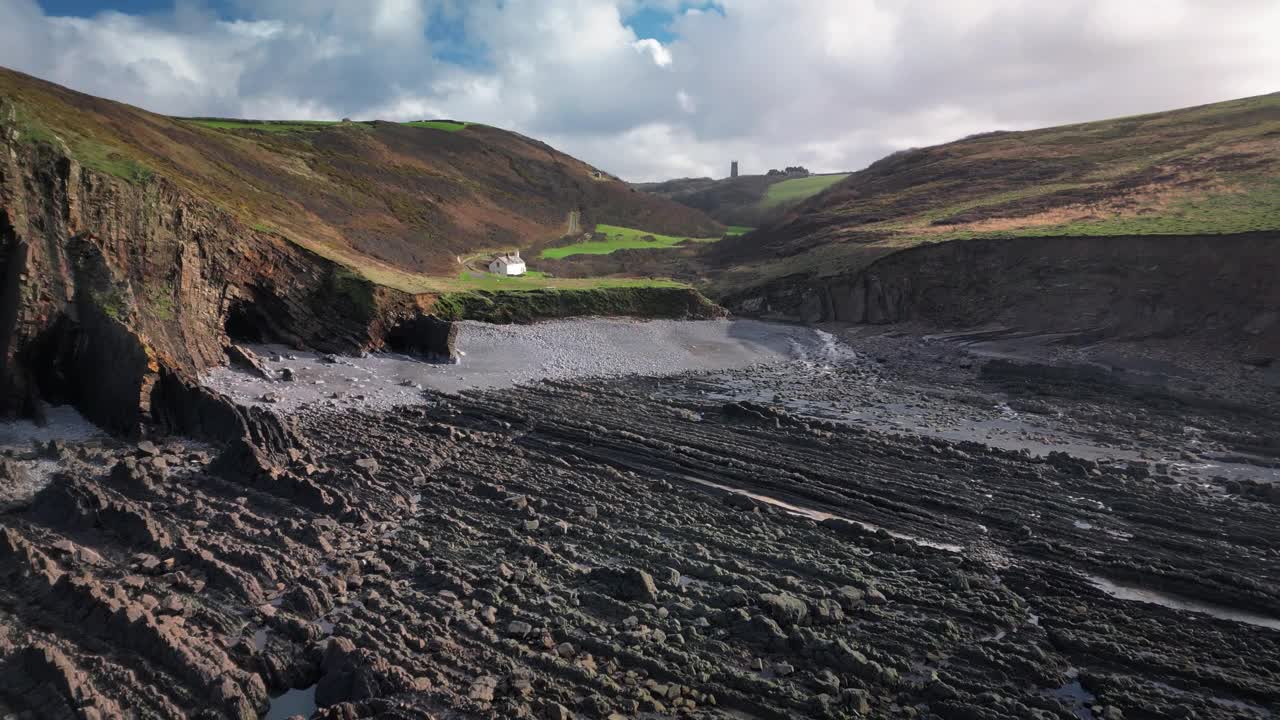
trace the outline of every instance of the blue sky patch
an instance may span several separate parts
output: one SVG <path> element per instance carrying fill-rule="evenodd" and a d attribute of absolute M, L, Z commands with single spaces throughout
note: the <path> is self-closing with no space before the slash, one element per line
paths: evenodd
<path fill-rule="evenodd" d="M 427 32 L 435 56 L 441 60 L 480 71 L 489 68 L 491 64 L 484 47 L 469 38 L 461 12 L 447 10 L 447 4 L 433 9 Z M 93 17 L 105 11 L 113 11 L 131 15 L 153 16 L 173 13 L 176 0 L 37 0 L 47 16 Z M 724 10 L 718 2 L 682 2 L 676 11 L 647 6 L 624 18 L 624 23 L 634 31 L 639 38 L 654 38 L 666 45 L 677 38 L 670 27 L 677 15 L 691 9 L 709 10 L 723 14 Z M 242 8 L 237 8 L 232 0 L 197 0 L 190 3 L 192 8 L 227 20 L 245 15 Z"/>
<path fill-rule="evenodd" d="M 679 9 L 675 12 L 653 7 L 644 7 L 637 12 L 625 18 L 623 23 L 632 28 L 639 38 L 654 38 L 665 44 L 672 42 L 677 37 L 671 30 L 671 24 L 676 15 L 691 9 L 708 10 L 724 14 L 723 6 L 716 2 L 685 2 L 680 4 Z"/>
<path fill-rule="evenodd" d="M 174 8 L 174 0 L 38 0 L 39 4 L 48 16 L 92 17 L 104 11 L 110 10 L 131 15 L 152 15 L 170 13 Z M 226 18 L 231 16 L 229 3 L 221 0 L 208 0 L 196 4 L 195 7 L 213 12 L 220 17 Z"/>

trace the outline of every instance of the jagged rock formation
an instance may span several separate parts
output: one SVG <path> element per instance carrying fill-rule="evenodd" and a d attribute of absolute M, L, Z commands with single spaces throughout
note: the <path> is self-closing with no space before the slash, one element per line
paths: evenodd
<path fill-rule="evenodd" d="M 378 288 L 318 256 L 255 231 L 162 178 L 139 185 L 89 170 L 50 146 L 21 143 L 9 128 L 0 142 L 0 255 L 6 284 L 2 292 L 4 409 L 8 412 L 37 411 L 42 400 L 74 403 L 96 422 L 117 432 L 135 433 L 149 418 L 155 394 L 174 385 L 160 382 L 163 373 L 190 379 L 205 367 L 226 362 L 224 348 L 234 339 L 283 341 L 333 351 L 348 351 L 382 344 L 385 324 L 396 316 L 412 316 L 420 310 L 410 296 Z"/>

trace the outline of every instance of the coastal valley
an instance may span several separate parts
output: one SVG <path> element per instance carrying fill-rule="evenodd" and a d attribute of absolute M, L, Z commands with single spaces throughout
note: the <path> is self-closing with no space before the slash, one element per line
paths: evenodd
<path fill-rule="evenodd" d="M 0 456 L 0 716 L 3 720 L 477 718 L 1104 720 L 1276 718 L 1280 697 L 1280 95 L 1042 130 L 988 133 L 895 154 L 854 172 L 753 175 L 632 184 L 527 136 L 463 119 L 282 121 L 163 116 L 0 68 Z"/>

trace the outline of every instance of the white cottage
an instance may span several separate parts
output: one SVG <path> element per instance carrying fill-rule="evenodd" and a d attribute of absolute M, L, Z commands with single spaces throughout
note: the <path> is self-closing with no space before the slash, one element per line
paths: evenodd
<path fill-rule="evenodd" d="M 526 263 L 521 259 L 518 249 L 512 253 L 495 257 L 489 264 L 489 271 L 495 274 L 507 276 L 516 276 L 523 275 L 526 271 Z"/>

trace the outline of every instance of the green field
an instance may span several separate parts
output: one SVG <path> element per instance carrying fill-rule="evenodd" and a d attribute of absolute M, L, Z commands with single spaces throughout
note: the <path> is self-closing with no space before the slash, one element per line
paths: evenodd
<path fill-rule="evenodd" d="M 752 227 L 731 225 L 727 227 L 725 234 L 730 236 L 741 235 L 754 231 L 756 228 Z"/>
<path fill-rule="evenodd" d="M 553 289 L 574 290 L 621 288 L 686 288 L 687 284 L 666 278 L 630 277 L 567 278 L 551 277 L 540 271 L 531 271 L 520 277 L 504 277 L 480 271 L 463 271 L 454 276 L 422 274 L 395 268 L 348 251 L 305 239 L 292 237 L 273 230 L 273 234 L 343 266 L 352 274 L 372 283 L 411 294 L 432 294 L 477 291 L 523 291 Z"/>
<path fill-rule="evenodd" d="M 663 278 L 563 278 L 551 277 L 540 271 L 531 271 L 522 276 L 506 277 L 485 272 L 465 271 L 454 277 L 411 273 L 378 265 L 358 264 L 348 266 L 371 282 L 412 294 L 478 291 L 523 291 L 553 289 L 575 290 L 588 289 L 664 287 L 688 287 L 683 283 Z"/>
<path fill-rule="evenodd" d="M 276 133 L 310 131 L 319 130 L 339 123 L 335 121 L 266 121 L 208 118 L 187 118 L 188 122 L 208 128 L 226 130 L 255 130 Z"/>
<path fill-rule="evenodd" d="M 683 283 L 663 278 L 561 278 L 549 277 L 539 271 L 529 271 L 524 276 L 508 277 L 488 273 L 464 272 L 457 279 L 428 276 L 417 276 L 417 282 L 398 281 L 392 286 L 414 293 L 447 291 L 452 292 L 479 290 L 488 291 L 523 291 L 553 289 L 585 289 L 663 287 L 687 287 Z"/>
<path fill-rule="evenodd" d="M 403 123 L 408 126 L 434 129 L 449 132 L 458 132 L 468 127 L 468 123 L 449 121 L 434 120 L 436 121 L 415 121 Z"/>
<path fill-rule="evenodd" d="M 687 241 L 698 242 L 715 242 L 720 238 L 693 238 L 663 235 L 636 229 L 603 224 L 597 224 L 595 234 L 608 236 L 606 240 L 593 240 L 562 247 L 548 248 L 541 253 L 542 258 L 557 259 L 580 254 L 608 254 L 620 249 L 638 249 L 671 247 Z"/>
<path fill-rule="evenodd" d="M 485 272 L 469 271 L 464 271 L 459 274 L 460 287 L 477 290 L 517 290 L 538 289 L 551 287 L 556 281 L 540 271 L 527 271 L 524 275 L 512 277 Z"/>
<path fill-rule="evenodd" d="M 770 185 L 766 194 L 760 203 L 762 207 L 769 208 L 801 201 L 817 194 L 849 176 L 849 174 L 837 174 L 833 175 L 818 175 L 781 181 Z"/>

